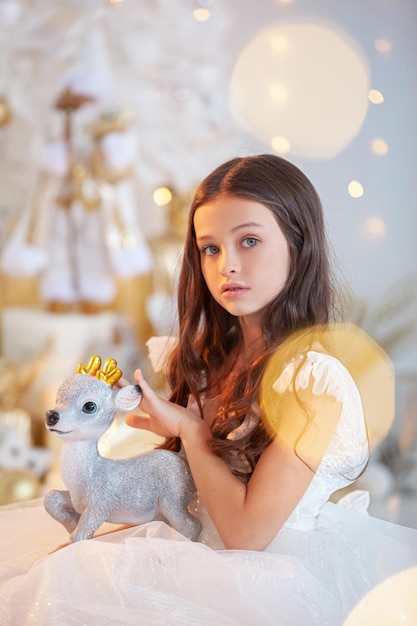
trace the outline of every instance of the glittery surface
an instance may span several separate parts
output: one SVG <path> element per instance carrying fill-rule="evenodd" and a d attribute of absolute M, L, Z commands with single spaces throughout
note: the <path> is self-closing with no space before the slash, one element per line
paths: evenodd
<path fill-rule="evenodd" d="M 98 439 L 111 426 L 117 410 L 131 410 L 140 403 L 141 393 L 137 386 L 131 385 L 120 390 L 114 389 L 104 382 L 83 374 L 78 374 L 63 382 L 58 390 L 56 407 L 46 413 L 46 427 L 63 440 L 61 460 L 61 474 L 68 491 L 53 490 L 46 495 L 44 505 L 49 514 L 65 526 L 72 542 L 91 538 L 104 522 L 124 524 L 141 524 L 157 519 L 164 519 L 174 528 L 192 540 L 197 540 L 201 527 L 200 522 L 189 512 L 188 507 L 196 489 L 186 460 L 173 451 L 153 450 L 128 459 L 115 460 L 102 457 L 98 449 Z"/>

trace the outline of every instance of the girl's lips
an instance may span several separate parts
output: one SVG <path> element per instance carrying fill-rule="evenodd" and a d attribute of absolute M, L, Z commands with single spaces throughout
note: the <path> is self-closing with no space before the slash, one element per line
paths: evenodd
<path fill-rule="evenodd" d="M 238 298 L 248 292 L 250 288 L 244 286 L 236 285 L 224 285 L 221 289 L 221 293 L 224 299 L 230 300 Z"/>

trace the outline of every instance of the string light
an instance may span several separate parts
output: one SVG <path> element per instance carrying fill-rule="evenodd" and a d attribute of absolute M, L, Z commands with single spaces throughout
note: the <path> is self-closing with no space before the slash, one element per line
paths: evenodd
<path fill-rule="evenodd" d="M 387 53 L 391 51 L 392 45 L 390 41 L 382 38 L 378 39 L 375 39 L 374 46 L 377 51 L 381 53 Z"/>
<path fill-rule="evenodd" d="M 196 20 L 200 22 L 204 22 L 208 20 L 209 19 L 211 14 L 209 9 L 204 8 L 198 8 L 193 11 L 193 15 Z"/>
<path fill-rule="evenodd" d="M 376 104 L 382 104 L 384 101 L 384 97 L 382 93 L 378 90 L 374 89 L 370 89 L 368 94 L 368 98 L 371 103 Z"/>
<path fill-rule="evenodd" d="M 271 146 L 274 151 L 280 154 L 286 154 L 290 151 L 291 147 L 291 145 L 290 141 L 286 138 L 282 136 L 276 136 L 272 138 L 271 142 Z"/>
<path fill-rule="evenodd" d="M 376 138 L 372 140 L 371 145 L 371 149 L 374 154 L 380 156 L 387 154 L 389 150 L 387 142 L 384 139 L 380 138 Z"/>
<path fill-rule="evenodd" d="M 379 216 L 374 216 L 367 219 L 364 223 L 364 227 L 366 232 L 373 237 L 377 237 L 381 238 L 385 236 L 386 232 L 386 224 Z"/>
<path fill-rule="evenodd" d="M 359 181 L 355 180 L 352 180 L 348 185 L 348 191 L 349 195 L 353 198 L 358 198 L 362 197 L 364 193 L 364 189 L 362 185 Z"/>
<path fill-rule="evenodd" d="M 161 206 L 162 206 L 166 205 L 170 203 L 172 199 L 172 193 L 170 189 L 166 187 L 160 187 L 156 189 L 155 190 L 153 194 L 153 199 L 156 205 Z"/>

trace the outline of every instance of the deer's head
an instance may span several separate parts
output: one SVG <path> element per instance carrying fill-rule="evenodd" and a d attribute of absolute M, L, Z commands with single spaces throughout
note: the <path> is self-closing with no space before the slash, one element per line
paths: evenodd
<path fill-rule="evenodd" d="M 117 411 L 130 411 L 137 407 L 142 397 L 141 388 L 137 385 L 130 385 L 120 388 L 113 387 L 123 374 L 117 367 L 117 362 L 113 359 L 107 359 L 101 370 L 101 357 L 94 355 L 87 366 L 80 364 L 75 375 L 65 380 L 58 389 L 56 401 L 56 407 L 45 412 L 45 425 L 48 430 L 67 441 L 88 441 L 98 439 L 111 425 Z"/>

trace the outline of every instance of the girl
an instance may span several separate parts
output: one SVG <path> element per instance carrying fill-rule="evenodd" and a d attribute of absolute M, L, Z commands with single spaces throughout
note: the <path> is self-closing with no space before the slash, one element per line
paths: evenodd
<path fill-rule="evenodd" d="M 310 329 L 331 321 L 333 302 L 321 203 L 311 183 L 295 166 L 276 156 L 263 155 L 229 161 L 214 171 L 199 187 L 191 207 L 178 290 L 179 341 L 169 363 L 169 378 L 172 390 L 171 404 L 164 402 L 151 393 L 139 370 L 136 377 L 145 394 L 140 407 L 152 418 L 132 416 L 127 420 L 130 425 L 178 438 L 182 443 L 201 498 L 226 548 L 264 550 L 283 525 L 306 490 L 314 475 L 314 469 L 305 463 L 288 440 L 297 438 L 301 415 L 291 417 L 291 432 L 284 438 L 271 436 L 259 409 L 260 382 L 269 358 L 285 340 L 301 329 Z M 320 412 L 327 411 L 327 425 L 338 421 L 341 405 L 333 396 L 319 397 Z M 368 452 L 367 445 L 358 456 L 358 469 L 363 468 Z M 198 410 L 181 410 L 178 405 L 187 405 L 191 396 Z M 362 445 L 366 439 L 363 421 L 358 436 Z M 303 402 L 318 401 L 305 389 Z"/>
<path fill-rule="evenodd" d="M 127 416 L 128 424 L 167 438 L 165 446 L 186 455 L 198 492 L 191 509 L 204 525 L 198 542 L 191 543 L 160 520 L 75 544 L 37 561 L 26 574 L 22 560 L 12 563 L 21 576 L 10 576 L 0 587 L 0 602 L 7 624 L 86 624 L 268 625 L 341 625 L 353 606 L 376 584 L 392 574 L 417 563 L 417 531 L 388 524 L 342 505 L 367 500 L 364 492 L 336 505 L 327 501 L 334 492 L 352 484 L 368 464 L 369 448 L 361 398 L 351 375 L 337 355 L 333 333 L 334 303 L 321 204 L 312 184 L 298 168 L 278 156 L 262 155 L 234 159 L 218 167 L 198 188 L 191 208 L 178 291 L 178 338 L 166 366 L 172 396 L 166 401 L 150 388 L 139 369 L 134 375 L 143 392 L 142 414 Z"/>

